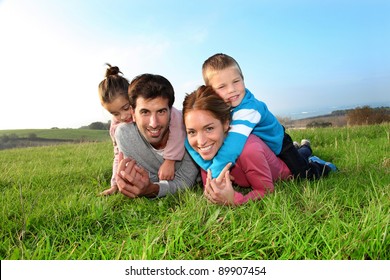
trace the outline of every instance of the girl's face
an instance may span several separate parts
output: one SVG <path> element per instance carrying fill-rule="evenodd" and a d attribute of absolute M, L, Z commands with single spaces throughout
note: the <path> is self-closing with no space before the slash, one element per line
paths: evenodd
<path fill-rule="evenodd" d="M 102 104 L 105 109 L 114 116 L 115 120 L 119 122 L 131 122 L 132 120 L 132 109 L 130 105 L 129 100 L 123 96 L 119 96 L 112 101 L 113 102 Z"/>
<path fill-rule="evenodd" d="M 187 112 L 184 119 L 188 141 L 195 151 L 199 153 L 201 157 L 205 160 L 209 160 L 213 159 L 222 145 L 224 141 L 225 135 L 229 128 L 229 123 L 228 121 L 224 124 L 219 120 L 212 115 L 209 111 L 203 110 L 192 110 Z"/>
<path fill-rule="evenodd" d="M 233 107 L 235 107 L 239 105 L 243 99 L 245 95 L 245 86 L 244 81 L 240 74 L 239 69 L 238 71 L 237 67 L 232 66 L 222 70 L 217 71 L 209 80 L 209 84 L 224 101 L 229 104 Z"/>

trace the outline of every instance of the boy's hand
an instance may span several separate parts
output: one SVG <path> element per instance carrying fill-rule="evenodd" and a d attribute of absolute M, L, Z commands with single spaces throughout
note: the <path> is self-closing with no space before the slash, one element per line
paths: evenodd
<path fill-rule="evenodd" d="M 160 167 L 158 172 L 158 176 L 160 180 L 172 180 L 174 179 L 175 169 L 175 161 L 173 160 L 168 160 L 166 159 Z"/>

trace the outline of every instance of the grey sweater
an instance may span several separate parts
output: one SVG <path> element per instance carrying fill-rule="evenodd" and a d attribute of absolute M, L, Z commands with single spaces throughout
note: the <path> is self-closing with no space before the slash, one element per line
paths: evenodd
<path fill-rule="evenodd" d="M 135 123 L 122 123 L 116 130 L 115 136 L 119 150 L 123 153 L 125 157 L 129 157 L 135 160 L 139 166 L 142 166 L 145 170 L 149 171 L 149 175 L 151 182 L 158 184 L 160 186 L 159 190 L 158 197 L 166 196 L 168 194 L 173 194 L 179 190 L 183 190 L 194 186 L 199 174 L 199 170 L 197 166 L 190 156 L 186 151 L 182 160 L 175 163 L 175 178 L 171 181 L 159 180 L 158 175 L 158 171 L 164 160 L 164 158 L 156 152 L 152 146 L 144 138 L 140 133 Z"/>

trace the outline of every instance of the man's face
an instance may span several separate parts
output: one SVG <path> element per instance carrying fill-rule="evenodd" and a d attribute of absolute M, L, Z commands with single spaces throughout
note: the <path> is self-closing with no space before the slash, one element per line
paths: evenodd
<path fill-rule="evenodd" d="M 133 117 L 136 124 L 140 132 L 147 141 L 156 149 L 161 149 L 165 148 L 168 138 L 169 131 L 170 115 L 171 111 L 168 105 L 168 100 L 161 97 L 159 97 L 152 99 L 145 99 L 139 96 L 136 101 L 136 105 L 134 111 Z"/>

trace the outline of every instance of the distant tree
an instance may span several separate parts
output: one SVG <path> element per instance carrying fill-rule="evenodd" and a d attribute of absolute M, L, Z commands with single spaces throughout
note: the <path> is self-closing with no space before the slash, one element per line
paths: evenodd
<path fill-rule="evenodd" d="M 29 133 L 28 136 L 29 139 L 37 139 L 37 135 L 34 133 Z"/>
<path fill-rule="evenodd" d="M 348 112 L 352 109 L 347 109 L 345 110 L 336 110 L 331 112 L 331 115 L 334 116 L 342 116 L 348 114 Z"/>
<path fill-rule="evenodd" d="M 376 109 L 369 107 L 371 106 L 365 106 L 361 107 L 358 107 L 348 112 L 347 116 L 349 125 L 364 125 L 379 124 L 385 122 L 389 122 L 390 120 L 390 112 L 389 108 L 385 107 L 375 108 Z"/>
<path fill-rule="evenodd" d="M 19 136 L 17 134 L 13 133 L 9 135 L 9 139 L 11 140 L 15 140 L 19 138 Z"/>
<path fill-rule="evenodd" d="M 6 134 L 5 134 L 1 136 L 0 139 L 2 143 L 6 143 L 10 141 L 10 137 Z"/>
<path fill-rule="evenodd" d="M 321 121 L 313 121 L 309 123 L 305 126 L 308 128 L 323 127 L 331 127 L 332 125 L 332 123 L 331 122 Z"/>
<path fill-rule="evenodd" d="M 89 129 L 98 130 L 107 130 L 109 128 L 106 123 L 98 122 L 94 122 L 89 125 L 88 126 Z"/>

